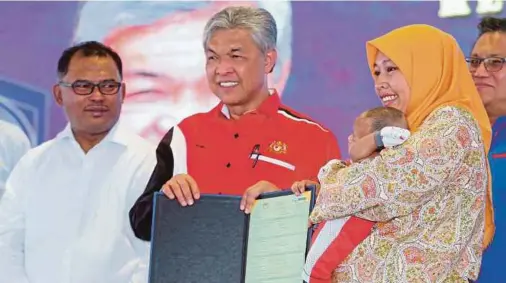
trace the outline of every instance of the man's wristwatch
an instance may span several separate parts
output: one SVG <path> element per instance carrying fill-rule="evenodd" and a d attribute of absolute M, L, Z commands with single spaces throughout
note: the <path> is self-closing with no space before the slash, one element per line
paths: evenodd
<path fill-rule="evenodd" d="M 378 152 L 385 148 L 382 140 L 381 132 L 379 131 L 375 131 L 374 135 L 376 147 L 376 151 Z"/>

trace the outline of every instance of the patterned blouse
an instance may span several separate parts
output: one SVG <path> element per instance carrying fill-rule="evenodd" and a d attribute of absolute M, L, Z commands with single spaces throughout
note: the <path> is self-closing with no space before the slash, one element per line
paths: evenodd
<path fill-rule="evenodd" d="M 484 204 L 488 181 L 486 157 L 479 127 L 470 113 L 462 108 L 446 106 L 434 111 L 405 143 L 394 148 L 383 150 L 378 157 L 360 162 L 340 170 L 328 170 L 329 174 L 324 176 L 319 196 L 311 218 L 313 223 L 354 215 L 366 219 L 379 222 L 369 237 L 363 241 L 334 273 L 333 280 L 340 283 L 374 282 L 391 283 L 414 282 L 467 282 L 467 278 L 475 280 L 479 272 L 482 255 L 482 241 L 484 230 Z"/>

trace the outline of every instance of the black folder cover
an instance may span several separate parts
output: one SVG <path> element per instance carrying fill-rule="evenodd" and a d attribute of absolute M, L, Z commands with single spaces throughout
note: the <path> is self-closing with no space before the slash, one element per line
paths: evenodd
<path fill-rule="evenodd" d="M 235 196 L 203 195 L 194 205 L 187 207 L 182 207 L 177 201 L 169 199 L 161 194 L 156 194 L 155 199 L 152 239 L 152 245 L 149 278 L 150 283 L 241 283 L 244 276 L 243 252 L 246 238 L 248 217 L 239 209 L 241 197 Z"/>
<path fill-rule="evenodd" d="M 151 255 L 149 273 L 149 283 L 243 283 L 245 275 L 246 254 L 248 234 L 249 216 L 239 209 L 241 196 L 211 195 L 202 195 L 193 206 L 182 207 L 176 200 L 170 200 L 161 193 L 156 193 L 154 199 L 154 207 L 151 245 Z M 259 198 L 266 198 L 292 194 L 290 190 L 261 195 Z M 312 190 L 311 210 L 314 205 L 314 190 Z M 308 249 L 312 230 L 310 228 L 308 234 Z"/>

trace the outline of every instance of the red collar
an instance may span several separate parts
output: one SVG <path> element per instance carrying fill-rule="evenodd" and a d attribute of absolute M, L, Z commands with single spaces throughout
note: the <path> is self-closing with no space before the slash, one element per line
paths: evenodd
<path fill-rule="evenodd" d="M 268 98 L 256 109 L 245 113 L 245 115 L 250 114 L 262 114 L 267 116 L 271 116 L 277 113 L 277 109 L 278 110 L 281 103 L 280 97 L 275 89 L 270 89 L 270 94 Z M 213 108 L 212 112 L 216 113 L 217 116 L 222 117 L 226 119 L 230 119 L 229 112 L 227 106 L 221 101 L 215 108 Z"/>

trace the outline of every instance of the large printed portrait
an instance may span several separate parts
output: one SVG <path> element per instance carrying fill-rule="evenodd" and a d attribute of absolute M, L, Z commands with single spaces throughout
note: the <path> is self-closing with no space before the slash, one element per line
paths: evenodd
<path fill-rule="evenodd" d="M 122 119 L 140 135 L 157 143 L 169 129 L 183 119 L 193 114 L 208 111 L 220 101 L 209 90 L 205 73 L 205 57 L 202 40 L 205 23 L 217 12 L 234 3 L 225 1 L 146 2 L 92 1 L 84 3 L 80 9 L 74 42 L 93 40 L 102 41 L 119 53 L 124 63 L 124 80 L 126 84 L 126 98 L 122 112 Z M 240 5 L 249 5 L 264 8 L 273 14 L 278 26 L 278 61 L 274 70 L 269 79 L 270 86 L 276 88 L 281 95 L 290 73 L 292 49 L 291 3 L 286 1 L 240 1 Z"/>

